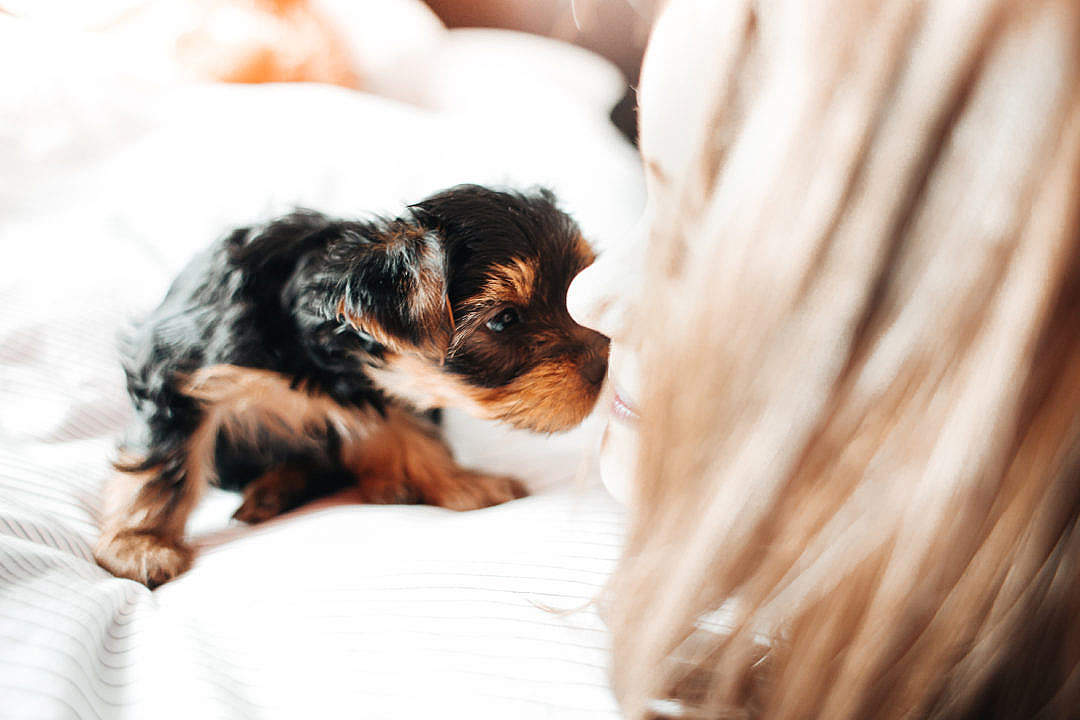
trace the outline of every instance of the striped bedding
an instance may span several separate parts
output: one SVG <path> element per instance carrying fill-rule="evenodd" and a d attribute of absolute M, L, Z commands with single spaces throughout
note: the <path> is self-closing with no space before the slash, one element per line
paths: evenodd
<path fill-rule="evenodd" d="M 535 494 L 503 506 L 464 514 L 426 507 L 370 507 L 332 498 L 255 529 L 228 520 L 238 496 L 216 490 L 201 504 L 188 528 L 202 552 L 191 572 L 154 592 L 100 570 L 91 555 L 112 445 L 129 412 L 115 350 L 117 332 L 156 302 L 186 257 L 227 227 L 302 204 L 338 213 L 393 209 L 434 189 L 461 181 L 551 184 L 598 244 L 616 243 L 638 215 L 643 194 L 635 152 L 601 122 L 567 130 L 565 108 L 551 107 L 553 118 L 521 117 L 519 127 L 465 111 L 432 114 L 357 93 L 315 86 L 169 88 L 86 83 L 60 73 L 25 83 L 0 107 L 8 119 L 0 133 L 0 373 L 0 718 L 251 718 L 342 717 L 601 718 L 618 716 L 608 684 L 608 635 L 593 603 L 619 553 L 624 514 L 599 486 L 588 464 L 592 428 L 540 438 L 450 413 L 447 431 L 462 462 L 523 476 Z"/>

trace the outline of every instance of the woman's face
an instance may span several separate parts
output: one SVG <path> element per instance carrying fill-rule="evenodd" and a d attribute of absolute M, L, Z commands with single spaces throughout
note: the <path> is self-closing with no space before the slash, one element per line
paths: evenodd
<path fill-rule="evenodd" d="M 602 436 L 600 454 L 600 472 L 604 484 L 615 498 L 625 503 L 629 500 L 629 486 L 638 453 L 638 402 L 640 387 L 637 352 L 626 322 L 631 290 L 640 286 L 640 270 L 644 232 L 635 232 L 634 237 L 623 245 L 601 254 L 597 260 L 574 279 L 568 291 L 567 306 L 571 315 L 579 324 L 597 330 L 612 339 L 609 351 L 608 383 L 598 403 L 608 414 L 607 423 Z"/>
<path fill-rule="evenodd" d="M 649 201 L 635 232 L 621 244 L 602 253 L 596 262 L 576 277 L 569 289 L 567 306 L 575 321 L 611 337 L 608 374 L 610 387 L 602 398 L 610 412 L 600 451 L 600 474 L 609 491 L 624 503 L 630 499 L 629 489 L 638 454 L 642 378 L 639 369 L 639 339 L 627 322 L 637 289 L 643 288 L 648 239 L 653 227 L 673 222 L 681 211 L 673 178 L 692 176 L 691 169 L 701 162 L 700 152 L 709 144 L 703 142 L 713 124 L 710 104 L 699 101 L 719 79 L 716 73 L 720 58 L 710 33 L 694 32 L 698 27 L 715 27 L 725 10 L 723 4 L 704 0 L 669 3 L 654 27 L 643 62 L 639 88 L 639 140 Z"/>

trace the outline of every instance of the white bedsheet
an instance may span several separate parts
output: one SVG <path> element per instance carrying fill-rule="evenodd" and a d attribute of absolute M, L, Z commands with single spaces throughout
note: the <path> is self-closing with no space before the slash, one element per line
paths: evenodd
<path fill-rule="evenodd" d="M 303 204 L 342 215 L 395 210 L 437 188 L 461 182 L 549 184 L 599 246 L 615 244 L 636 220 L 644 196 L 635 152 L 606 123 L 602 113 L 552 89 L 544 102 L 496 111 L 475 102 L 483 93 L 441 96 L 436 114 L 371 96 L 321 86 L 160 86 L 94 66 L 51 68 L 9 45 L 0 62 L 27 70 L 0 101 L 0 718 L 267 718 L 338 717 L 601 718 L 618 716 L 607 682 L 607 635 L 592 606 L 563 615 L 550 610 L 585 606 L 600 589 L 619 551 L 623 514 L 581 463 L 593 438 L 588 427 L 562 436 L 536 437 L 450 414 L 447 431 L 462 462 L 516 473 L 529 482 L 533 497 L 464 515 L 429 507 L 369 507 L 329 500 L 255 529 L 228 522 L 238 498 L 217 490 L 204 502 L 188 528 L 203 549 L 191 572 L 154 592 L 101 570 L 92 561 L 101 487 L 115 439 L 129 412 L 114 345 L 118 330 L 158 301 L 178 267 L 225 228 Z"/>

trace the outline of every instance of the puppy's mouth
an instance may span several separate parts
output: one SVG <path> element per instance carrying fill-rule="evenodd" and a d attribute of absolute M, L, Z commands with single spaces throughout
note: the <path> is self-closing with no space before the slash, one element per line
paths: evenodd
<path fill-rule="evenodd" d="M 505 388 L 492 392 L 481 403 L 489 417 L 507 422 L 518 428 L 548 433 L 565 431 L 579 424 L 593 409 L 600 394 L 601 386 L 594 383 L 582 375 L 568 384 L 562 377 L 545 378 L 543 374 L 535 373 L 529 375 Z"/>

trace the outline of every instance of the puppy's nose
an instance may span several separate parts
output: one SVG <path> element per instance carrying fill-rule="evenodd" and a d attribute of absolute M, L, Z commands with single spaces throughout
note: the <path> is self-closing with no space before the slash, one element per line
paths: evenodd
<path fill-rule="evenodd" d="M 600 385 L 605 377 L 607 366 L 606 353 L 604 356 L 596 357 L 592 357 L 581 366 L 580 371 L 583 377 L 590 383 L 594 385 Z"/>

